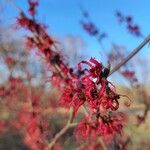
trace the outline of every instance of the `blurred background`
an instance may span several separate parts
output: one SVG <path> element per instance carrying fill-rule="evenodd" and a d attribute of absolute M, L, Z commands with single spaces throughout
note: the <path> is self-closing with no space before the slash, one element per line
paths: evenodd
<path fill-rule="evenodd" d="M 101 62 L 106 66 L 111 63 L 111 69 L 124 58 L 148 36 L 150 31 L 149 10 L 150 0 L 97 0 L 93 1 L 87 0 L 41 0 L 37 9 L 36 20 L 46 25 L 48 33 L 58 41 L 58 44 L 68 64 L 73 67 L 83 60 L 87 60 L 92 56 Z M 58 102 L 59 96 L 57 88 L 52 86 L 49 80 L 51 72 L 47 70 L 44 59 L 33 48 L 33 51 L 29 51 L 25 44 L 25 39 L 30 33 L 18 28 L 16 21 L 19 13 L 17 7 L 21 8 L 26 13 L 28 9 L 28 4 L 27 0 L 0 0 L 0 150 L 16 150 L 33 149 L 25 138 L 25 125 L 28 118 L 27 106 L 26 99 L 38 99 L 38 104 L 34 104 L 38 112 L 40 110 L 39 106 L 43 108 L 43 119 L 47 120 L 47 129 L 44 134 L 50 139 L 62 128 L 67 120 L 67 113 L 65 109 L 60 107 Z M 131 106 L 127 108 L 124 104 L 126 98 L 122 97 L 120 101 L 120 111 L 128 114 L 128 122 L 124 130 L 125 134 L 122 138 L 125 146 L 121 149 L 138 150 L 150 150 L 150 117 L 149 113 L 150 105 L 150 95 L 149 91 L 150 85 L 150 48 L 148 44 L 124 66 L 118 71 L 113 74 L 109 79 L 116 86 L 116 90 L 123 95 L 127 95 L 132 101 Z M 80 149 L 88 149 L 88 144 L 82 148 L 83 143 L 75 142 L 72 128 L 64 136 L 55 147 L 56 150 L 63 149 L 67 150 Z M 16 122 L 20 119 L 25 119 L 20 123 Z M 108 149 L 114 149 L 114 146 L 110 145 Z M 82 112 L 81 113 L 77 119 L 80 119 Z"/>

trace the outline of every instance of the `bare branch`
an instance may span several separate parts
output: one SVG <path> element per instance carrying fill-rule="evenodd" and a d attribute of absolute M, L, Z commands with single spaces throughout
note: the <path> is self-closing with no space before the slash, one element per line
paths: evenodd
<path fill-rule="evenodd" d="M 119 67 L 121 67 L 125 64 L 135 55 L 150 41 L 150 36 L 148 36 L 148 37 L 144 39 L 144 40 L 137 48 L 133 49 L 133 51 L 122 61 L 118 64 L 110 71 L 109 76 L 115 72 L 119 69 L 121 68 Z"/>
<path fill-rule="evenodd" d="M 74 118 L 73 113 L 73 109 L 71 108 L 70 112 L 70 116 L 67 123 L 64 127 L 64 128 L 61 129 L 60 132 L 57 133 L 53 139 L 48 145 L 48 149 L 51 150 L 59 139 L 60 137 L 66 133 L 68 129 L 73 127 L 77 125 L 76 123 L 72 123 Z"/>

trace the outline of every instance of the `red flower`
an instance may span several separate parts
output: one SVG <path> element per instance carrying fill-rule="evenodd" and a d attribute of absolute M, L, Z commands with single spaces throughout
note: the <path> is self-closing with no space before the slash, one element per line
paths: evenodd
<path fill-rule="evenodd" d="M 126 71 L 121 72 L 124 77 L 128 79 L 131 83 L 132 84 L 138 83 L 137 82 L 138 80 L 137 79 L 134 71 L 124 70 Z"/>
<path fill-rule="evenodd" d="M 108 142 L 112 141 L 113 137 L 117 134 L 121 134 L 122 132 L 123 125 L 127 122 L 126 117 L 123 113 L 118 113 L 113 116 L 108 115 L 100 116 L 100 114 L 98 118 L 94 120 L 90 120 L 86 119 L 80 123 L 79 124 L 75 131 L 76 136 L 78 139 L 83 138 L 87 138 L 91 136 L 94 137 L 97 135 L 97 136 L 101 136 Z"/>
<path fill-rule="evenodd" d="M 0 89 L 0 96 L 4 96 L 6 92 L 6 90 L 4 86 L 1 86 Z"/>
<path fill-rule="evenodd" d="M 74 87 L 64 87 L 62 93 L 60 100 L 60 102 L 63 106 L 68 107 L 70 107 L 72 102 L 72 99 L 75 93 L 74 89 L 72 88 Z"/>
<path fill-rule="evenodd" d="M 134 24 L 133 19 L 131 16 L 125 16 L 120 13 L 122 12 L 117 12 L 116 15 L 118 19 L 118 20 L 121 24 L 123 21 L 126 25 L 126 27 L 131 34 L 135 36 L 140 37 L 142 35 L 140 30 L 139 26 Z"/>
<path fill-rule="evenodd" d="M 31 21 L 23 14 L 22 13 L 18 19 L 17 17 L 17 21 L 18 23 L 21 27 L 28 28 L 28 26 L 29 26 Z"/>
<path fill-rule="evenodd" d="M 9 64 L 9 66 L 14 64 L 15 62 L 13 58 L 9 56 L 7 58 L 6 56 L 5 62 L 8 66 Z"/>
<path fill-rule="evenodd" d="M 91 58 L 88 63 L 88 61 L 83 61 L 79 64 L 79 69 L 81 69 L 81 63 L 84 64 L 86 64 L 91 68 L 87 70 L 89 74 L 88 75 L 88 76 L 93 78 L 97 78 L 97 82 L 96 80 L 97 84 L 100 80 L 100 76 L 103 68 L 102 64 L 98 62 L 98 61 L 93 58 Z M 87 77 L 86 75 L 85 77 Z"/>
<path fill-rule="evenodd" d="M 0 120 L 0 134 L 4 132 L 6 127 L 6 122 L 4 120 Z"/>
<path fill-rule="evenodd" d="M 137 25 L 130 25 L 130 23 L 127 27 L 130 33 L 131 33 L 136 36 L 141 36 L 140 29 Z"/>
<path fill-rule="evenodd" d="M 68 87 L 67 88 L 65 87 L 62 92 L 61 99 L 60 97 L 60 102 L 63 106 L 67 107 L 71 107 L 71 105 L 74 109 L 74 115 L 76 114 L 80 106 L 84 104 L 84 103 L 86 99 L 85 98 L 84 92 L 83 94 L 82 90 L 76 88 L 76 89 L 72 86 Z"/>
<path fill-rule="evenodd" d="M 90 35 L 94 36 L 98 34 L 99 33 L 98 30 L 93 23 L 89 22 L 90 23 L 86 23 L 82 22 L 81 24 L 82 24 L 84 30 L 88 32 Z"/>
<path fill-rule="evenodd" d="M 91 127 L 90 123 L 83 121 L 85 122 L 80 122 L 75 130 L 75 135 L 77 139 L 86 138 L 90 137 L 92 132 L 92 125 Z"/>
<path fill-rule="evenodd" d="M 30 49 L 34 47 L 35 43 L 34 39 L 32 38 L 34 37 L 27 37 L 26 40 L 26 44 L 27 48 L 31 48 Z"/>
<path fill-rule="evenodd" d="M 29 6 L 29 10 L 28 10 L 31 15 L 34 16 L 36 12 L 35 9 L 38 5 L 38 1 L 28 0 Z"/>
<path fill-rule="evenodd" d="M 122 72 L 122 75 L 127 78 L 130 79 L 134 78 L 135 74 L 135 72 L 133 71 L 126 70 Z"/>
<path fill-rule="evenodd" d="M 106 109 L 111 109 L 113 111 L 117 110 L 119 108 L 119 104 L 117 100 L 108 99 L 102 102 L 102 106 Z"/>

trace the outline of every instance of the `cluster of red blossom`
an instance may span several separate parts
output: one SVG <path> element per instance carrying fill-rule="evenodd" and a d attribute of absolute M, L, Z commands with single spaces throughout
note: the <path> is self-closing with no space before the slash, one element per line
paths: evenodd
<path fill-rule="evenodd" d="M 27 44 L 30 49 L 35 48 L 45 57 L 50 69 L 53 74 L 51 78 L 52 83 L 56 83 L 61 89 L 61 93 L 60 102 L 63 106 L 68 107 L 73 107 L 74 111 L 74 117 L 77 113 L 79 108 L 85 104 L 89 107 L 89 116 L 82 122 L 78 126 L 75 133 L 82 133 L 83 137 L 88 137 L 91 135 L 99 135 L 103 137 L 111 136 L 112 138 L 116 133 L 121 133 L 124 122 L 124 115 L 116 113 L 114 114 L 112 112 L 118 110 L 119 106 L 119 102 L 118 101 L 120 97 L 115 91 L 114 86 L 107 79 L 109 72 L 109 68 L 105 68 L 103 65 L 93 58 L 88 61 L 83 61 L 78 64 L 78 69 L 74 69 L 70 68 L 66 63 L 65 65 L 64 60 L 56 46 L 56 42 L 47 34 L 46 30 L 43 25 L 38 23 L 33 19 L 28 18 L 22 11 L 17 20 L 18 25 L 32 32 L 33 37 L 27 37 Z M 95 36 L 99 33 L 95 29 L 91 29 L 91 27 L 84 24 L 84 26 L 89 33 Z M 30 10 L 32 7 L 32 12 L 35 12 L 35 6 L 30 6 Z M 82 64 L 87 66 L 86 68 L 82 68 Z M 35 118 L 35 122 L 31 127 L 35 126 L 36 120 Z M 30 0 L 30 5 L 33 5 Z"/>
<path fill-rule="evenodd" d="M 133 19 L 131 16 L 125 16 L 119 11 L 117 11 L 116 14 L 117 18 L 120 23 L 124 23 L 126 26 L 126 27 L 131 34 L 138 37 L 142 36 L 142 34 L 140 30 L 140 27 L 138 25 L 134 24 Z"/>
<path fill-rule="evenodd" d="M 36 1 L 28 0 L 29 5 L 29 9 L 28 10 L 30 14 L 30 15 L 34 16 L 36 14 L 36 10 L 35 12 L 37 5 L 38 7 L 38 1 Z"/>
<path fill-rule="evenodd" d="M 82 19 L 80 23 L 81 23 L 83 29 L 91 36 L 97 37 L 95 38 L 99 41 L 100 41 L 107 37 L 107 34 L 105 32 L 101 32 L 91 20 L 90 20 L 88 12 L 84 11 L 82 11 L 84 19 L 83 17 L 83 21 Z"/>
<path fill-rule="evenodd" d="M 86 118 L 80 123 L 79 124 L 76 130 L 76 137 L 79 138 L 83 137 L 86 138 L 91 136 L 93 138 L 97 136 L 102 136 L 104 140 L 107 143 L 111 143 L 116 135 L 116 133 L 121 133 L 123 126 L 126 122 L 127 121 L 125 115 L 122 113 L 118 113 L 115 115 L 111 115 L 111 112 L 109 115 L 105 115 L 95 114 L 98 116 L 91 121 L 88 117 Z"/>
<path fill-rule="evenodd" d="M 26 86 L 21 79 L 10 77 L 8 81 L 7 86 L 3 87 L 0 88 L 0 97 L 4 99 L 3 103 L 5 104 L 5 109 L 11 112 L 14 116 L 10 119 L 0 120 L 0 133 L 5 133 L 6 130 L 10 128 L 14 129 L 20 132 L 24 135 L 23 140 L 26 145 L 32 150 L 46 150 L 47 146 L 48 145 L 44 142 L 47 141 L 48 133 L 50 133 L 50 130 L 48 124 L 48 117 L 47 115 L 43 115 L 43 110 L 47 108 L 42 104 L 41 96 L 42 98 L 42 93 L 35 94 L 35 93 L 31 91 L 30 87 Z M 12 119 L 15 118 L 14 120 Z"/>
<path fill-rule="evenodd" d="M 119 22 L 121 23 L 125 23 L 127 28 L 130 33 L 138 37 L 142 36 L 140 29 L 140 27 L 134 24 L 133 19 L 132 17 L 128 16 L 123 16 L 121 12 L 118 11 L 116 14 L 117 17 Z M 141 91 L 138 86 L 138 80 L 134 70 L 133 68 L 132 71 L 128 65 L 124 65 L 120 71 L 119 72 L 123 77 L 127 79 L 131 85 L 133 87 L 137 89 L 139 93 Z M 83 11 L 84 20 L 85 19 L 89 20 L 87 21 L 89 22 L 82 21 L 81 23 L 83 28 L 89 35 L 97 37 L 99 35 L 99 31 L 97 27 L 90 21 L 88 12 Z M 99 131 L 98 133 L 97 128 L 93 128 L 93 126 L 90 122 L 89 124 L 86 118 L 85 120 L 81 122 L 79 127 L 81 132 L 77 132 L 78 134 L 76 135 L 85 137 L 87 136 L 92 135 L 95 133 L 99 134 Z M 114 51 L 113 51 L 107 56 L 109 61 L 110 62 L 115 64 L 121 61 L 125 56 L 121 51 L 122 48 L 117 46 L 117 45 L 112 44 Z M 147 117 L 147 112 L 149 105 L 145 104 L 146 105 L 143 116 L 141 116 L 137 115 L 137 124 L 138 126 L 145 121 L 146 115 Z M 107 132 L 111 131 L 111 127 L 109 128 L 108 126 L 107 131 Z M 140 94 L 144 95 L 145 92 L 144 91 Z M 84 129 L 88 131 L 86 133 L 84 130 Z M 81 129 L 82 127 L 83 131 L 82 133 Z M 98 122 L 97 125 L 99 124 Z M 103 35 L 102 33 L 101 35 Z M 102 124 L 101 122 L 100 124 Z"/>
<path fill-rule="evenodd" d="M 42 115 L 43 110 L 39 95 L 35 96 L 35 95 L 30 98 L 31 106 L 29 104 L 29 99 L 27 99 L 27 100 L 22 107 L 14 123 L 13 123 L 15 128 L 19 130 L 23 131 L 24 138 L 23 139 L 24 143 L 32 150 L 43 150 L 47 148 L 47 146 L 45 142 L 47 140 L 48 134 L 50 131 L 48 127 L 48 121 L 46 121 L 48 118 L 46 120 L 45 116 Z"/>
<path fill-rule="evenodd" d="M 112 140 L 115 135 L 122 133 L 123 126 L 126 121 L 125 115 L 117 112 L 119 107 L 119 103 L 120 95 L 116 93 L 114 85 L 106 79 L 109 75 L 110 68 L 105 67 L 99 62 L 93 58 L 88 61 L 83 61 L 79 63 L 77 69 L 70 68 L 65 62 L 60 50 L 59 51 L 56 45 L 58 43 L 50 36 L 47 33 L 46 29 L 44 25 L 39 23 L 35 20 L 36 8 L 38 5 L 37 1 L 28 0 L 29 4 L 29 9 L 30 19 L 23 11 L 17 19 L 17 24 L 21 27 L 31 32 L 32 36 L 26 36 L 27 43 L 27 47 L 31 50 L 36 48 L 40 54 L 45 58 L 52 75 L 50 80 L 52 84 L 60 88 L 60 104 L 65 107 L 73 107 L 74 118 L 76 116 L 78 111 L 81 106 L 87 106 L 89 114 L 79 123 L 75 131 L 76 137 L 88 138 L 91 136 L 101 136 L 105 139 L 109 139 Z M 43 143 L 43 139 L 46 139 L 48 135 L 47 134 L 48 127 L 47 121 L 41 120 L 40 116 L 42 111 L 41 105 L 39 101 L 39 97 L 31 97 L 26 99 L 27 105 L 24 104 L 24 106 L 18 116 L 17 122 L 14 124 L 17 129 L 24 127 L 24 140 L 27 145 L 33 150 L 40 150 L 46 149 L 45 143 Z M 99 34 L 97 30 L 92 25 L 91 27 L 84 24 L 85 29 L 91 34 L 95 36 Z M 11 82 L 15 82 L 15 84 L 22 84 L 17 80 L 11 78 Z M 4 89 L 0 89 L 0 97 L 2 94 Z M 12 59 L 8 59 L 7 62 L 9 65 Z M 3 127 L 3 121 L 0 124 L 1 130 Z M 30 106 L 28 101 L 31 101 Z M 87 65 L 87 67 L 82 67 Z"/>
<path fill-rule="evenodd" d="M 11 66 L 15 64 L 15 63 L 14 59 L 10 56 L 8 56 L 7 58 L 6 56 L 5 62 L 7 65 L 11 67 Z"/>

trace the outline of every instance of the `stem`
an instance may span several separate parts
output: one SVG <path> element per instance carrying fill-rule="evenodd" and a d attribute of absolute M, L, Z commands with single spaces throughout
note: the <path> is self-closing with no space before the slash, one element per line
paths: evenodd
<path fill-rule="evenodd" d="M 69 119 L 67 123 L 64 127 L 64 128 L 61 129 L 60 132 L 57 133 L 53 139 L 48 145 L 48 149 L 51 150 L 52 150 L 52 149 L 61 136 L 66 133 L 68 129 L 73 127 L 77 125 L 76 123 L 72 123 L 74 118 L 73 113 L 73 109 L 71 109 L 70 114 L 70 115 Z"/>
<path fill-rule="evenodd" d="M 101 145 L 103 150 L 107 150 L 107 148 L 102 138 L 100 137 L 99 136 L 98 141 Z"/>
<path fill-rule="evenodd" d="M 125 64 L 135 55 L 150 41 L 150 36 L 148 36 L 148 37 L 144 39 L 144 40 L 137 48 L 133 49 L 133 51 L 122 61 L 118 64 L 110 71 L 109 76 L 115 72 L 119 69 L 121 68 L 119 67 L 121 67 Z"/>

